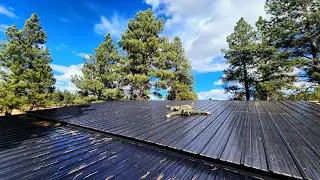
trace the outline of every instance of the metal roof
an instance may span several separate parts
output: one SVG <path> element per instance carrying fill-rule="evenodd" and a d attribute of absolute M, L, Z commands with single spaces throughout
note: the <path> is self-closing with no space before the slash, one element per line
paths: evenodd
<path fill-rule="evenodd" d="M 0 179 L 89 179 L 171 179 L 252 179 L 253 177 L 232 171 L 226 169 L 166 153 L 157 149 L 146 147 L 120 139 L 114 138 L 101 133 L 84 129 L 70 125 L 62 125 L 55 123 L 39 121 L 38 119 L 22 116 L 13 116 L 9 117 L 0 117 Z"/>
<path fill-rule="evenodd" d="M 190 101 L 121 101 L 96 104 L 30 112 L 29 114 L 58 120 L 88 128 L 141 141 L 173 150 L 180 150 L 187 153 L 196 155 L 219 162 L 224 162 L 230 165 L 260 170 L 270 173 L 280 174 L 289 177 L 301 178 L 320 179 L 320 106 L 309 102 L 271 101 L 199 101 L 194 102 L 195 108 L 212 112 L 211 116 L 174 117 L 166 120 L 165 115 L 169 111 L 164 107 L 169 104 L 190 104 Z"/>

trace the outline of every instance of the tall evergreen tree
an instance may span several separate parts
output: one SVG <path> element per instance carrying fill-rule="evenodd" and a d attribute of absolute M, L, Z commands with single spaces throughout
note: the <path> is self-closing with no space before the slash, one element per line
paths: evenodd
<path fill-rule="evenodd" d="M 135 99 L 142 100 L 149 99 L 149 95 L 152 87 L 150 74 L 154 74 L 154 72 L 159 70 L 155 66 L 155 62 L 159 61 L 161 50 L 162 40 L 159 36 L 159 34 L 163 29 L 163 19 L 157 19 L 154 15 L 151 9 L 144 11 L 138 12 L 135 18 L 129 21 L 127 30 L 122 34 L 122 37 L 119 43 L 120 47 L 125 51 L 126 55 L 126 59 L 123 70 L 126 75 L 124 78 L 124 86 L 129 87 L 129 99 Z"/>
<path fill-rule="evenodd" d="M 170 81 L 169 86 L 169 91 L 167 97 L 168 100 L 196 100 L 197 96 L 194 90 L 193 89 L 193 77 L 190 72 L 191 70 L 191 66 L 185 54 L 184 49 L 183 49 L 181 40 L 179 37 L 175 37 L 170 47 L 171 47 L 169 54 L 171 62 L 169 61 L 171 65 L 170 69 L 173 71 L 173 76 L 169 79 Z"/>
<path fill-rule="evenodd" d="M 95 49 L 95 55 L 85 62 L 84 66 L 82 69 L 83 76 L 74 76 L 71 81 L 78 87 L 83 95 L 92 95 L 97 97 L 97 100 L 116 100 L 122 98 L 122 93 L 119 82 L 120 82 L 119 69 L 119 62 L 120 58 L 118 54 L 117 48 L 115 46 L 113 42 L 110 34 L 107 34 L 104 41 Z"/>
<path fill-rule="evenodd" d="M 320 40 L 320 0 L 268 0 L 266 3 L 266 10 L 269 15 L 271 15 L 269 23 L 272 34 L 271 38 L 276 48 L 286 53 L 290 53 L 290 59 L 295 60 L 299 60 L 307 73 L 309 81 L 319 84 L 320 82 L 320 66 L 319 62 Z"/>
<path fill-rule="evenodd" d="M 256 58 L 255 60 L 256 52 L 255 33 L 250 25 L 242 18 L 238 22 L 233 30 L 235 31 L 226 38 L 230 48 L 222 50 L 224 53 L 228 63 L 230 65 L 228 69 L 224 70 L 225 75 L 222 79 L 225 84 L 225 90 L 234 94 L 238 98 L 244 95 L 246 100 L 250 100 L 250 96 L 253 94 L 253 90 L 256 81 L 255 76 Z"/>
<path fill-rule="evenodd" d="M 38 106 L 40 105 L 44 106 L 47 102 L 47 98 L 49 98 L 49 94 L 53 92 L 55 80 L 53 76 L 53 72 L 49 64 L 52 61 L 47 47 L 44 46 L 47 40 L 46 32 L 42 28 L 40 24 L 39 18 L 37 14 L 32 14 L 30 18 L 26 22 L 21 32 L 21 39 L 20 39 L 23 43 L 21 48 L 22 48 L 23 57 L 27 63 L 25 67 L 26 71 L 25 75 L 26 75 L 28 81 L 28 85 L 26 90 L 29 104 L 31 105 L 31 110 L 34 106 Z"/>
<path fill-rule="evenodd" d="M 16 26 L 9 27 L 6 32 L 7 42 L 6 44 L 2 45 L 1 52 L 1 66 L 5 68 L 7 72 L 6 78 L 2 82 L 2 91 L 1 95 L 3 109 L 9 113 L 13 109 L 19 109 L 26 105 L 31 106 L 31 110 L 34 106 L 45 105 L 49 96 L 49 93 L 53 91 L 53 87 L 55 80 L 53 77 L 53 73 L 49 65 L 51 59 L 47 48 L 43 48 L 47 38 L 46 33 L 41 27 L 39 22 L 39 18 L 37 14 L 33 14 L 26 22 L 22 30 L 18 30 Z"/>
<path fill-rule="evenodd" d="M 18 30 L 16 26 L 10 26 L 6 31 L 7 42 L 1 44 L 0 51 L 1 80 L 0 81 L 0 101 L 1 111 L 3 111 L 10 115 L 13 109 L 21 109 L 27 102 L 26 90 L 28 83 L 26 77 L 26 71 L 25 67 L 27 66 L 27 62 L 23 55 L 23 42 L 21 41 L 22 37 L 22 32 Z"/>
<path fill-rule="evenodd" d="M 260 17 L 256 23 L 257 29 L 257 40 L 258 44 L 257 53 L 257 78 L 258 76 L 257 83 L 255 93 L 255 98 L 262 100 L 276 100 L 284 98 L 285 94 L 283 90 L 291 88 L 293 81 L 295 81 L 295 76 L 290 74 L 293 65 L 288 57 L 289 53 L 280 52 L 271 44 L 269 39 L 270 33 L 266 26 L 266 21 Z"/>

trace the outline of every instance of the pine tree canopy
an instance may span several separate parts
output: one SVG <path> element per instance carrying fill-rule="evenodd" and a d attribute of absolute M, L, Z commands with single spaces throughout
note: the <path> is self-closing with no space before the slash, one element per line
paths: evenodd
<path fill-rule="evenodd" d="M 149 94 L 151 90 L 152 86 L 149 75 L 150 73 L 152 74 L 157 70 L 155 64 L 159 59 L 162 42 L 162 38 L 159 37 L 160 32 L 162 32 L 163 28 L 163 19 L 157 19 L 154 15 L 151 9 L 145 11 L 141 11 L 137 13 L 135 19 L 129 20 L 128 27 L 126 31 L 122 35 L 121 39 L 119 43 L 120 47 L 124 50 L 127 55 L 125 73 L 127 74 L 125 78 L 124 84 L 130 88 L 129 93 L 129 99 L 139 99 L 137 100 L 150 99 Z"/>
<path fill-rule="evenodd" d="M 3 110 L 10 113 L 12 109 L 21 109 L 25 105 L 29 105 L 31 109 L 35 106 L 43 106 L 48 103 L 47 99 L 54 88 L 53 86 L 55 82 L 52 71 L 49 65 L 51 59 L 47 48 L 43 47 L 46 42 L 46 32 L 41 28 L 38 15 L 33 13 L 32 15 L 26 22 L 23 28 L 20 30 L 14 25 L 8 28 L 6 31 L 7 42 L 1 45 L 1 56 L 0 54 L 1 65 L 7 72 L 2 82 L 1 102 L 0 103 Z M 1 72 L 2 76 L 5 73 Z"/>
<path fill-rule="evenodd" d="M 270 37 L 277 48 L 290 54 L 290 58 L 298 62 L 302 68 L 306 71 L 309 81 L 319 84 L 320 82 L 320 74 L 319 55 L 320 47 L 319 43 L 320 39 L 320 0 L 268 0 L 266 4 L 266 11 L 271 17 L 269 24 L 269 30 L 271 33 Z"/>
<path fill-rule="evenodd" d="M 94 96 L 99 100 L 117 100 L 122 98 L 123 94 L 120 88 L 120 80 L 119 65 L 120 57 L 116 48 L 113 42 L 110 34 L 106 34 L 104 41 L 95 49 L 95 55 L 90 57 L 90 59 L 87 59 L 82 70 L 83 76 L 76 76 L 72 77 L 72 82 L 81 90 L 80 94 Z"/>
<path fill-rule="evenodd" d="M 224 49 L 223 51 L 227 60 L 228 64 L 230 64 L 229 68 L 223 71 L 225 75 L 222 79 L 225 84 L 225 88 L 227 92 L 230 92 L 237 96 L 241 96 L 244 94 L 248 101 L 252 95 L 252 90 L 255 85 L 255 77 L 254 75 L 256 70 L 255 68 L 257 63 L 255 58 L 257 49 L 256 41 L 256 36 L 255 32 L 251 26 L 242 18 L 237 22 L 237 23 L 234 29 L 234 32 L 227 37 L 227 41 L 229 45 L 229 49 Z"/>
<path fill-rule="evenodd" d="M 255 95 L 254 95 L 256 99 L 265 100 L 276 100 L 284 98 L 285 94 L 283 90 L 286 89 L 290 89 L 292 84 L 296 79 L 294 75 L 290 75 L 290 72 L 292 72 L 293 65 L 289 58 L 289 53 L 280 52 L 273 46 L 268 37 L 270 36 L 270 32 L 267 30 L 266 25 L 267 22 L 260 17 L 256 23 L 257 29 L 257 44 L 258 42 L 257 51 L 257 72 L 256 76 L 258 77 L 257 80 Z"/>

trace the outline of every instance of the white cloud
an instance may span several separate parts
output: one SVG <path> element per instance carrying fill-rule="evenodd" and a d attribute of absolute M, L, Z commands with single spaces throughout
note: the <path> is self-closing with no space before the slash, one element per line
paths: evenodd
<path fill-rule="evenodd" d="M 211 99 L 216 100 L 227 100 L 231 97 L 233 96 L 229 93 L 225 93 L 224 89 L 211 89 L 213 90 L 203 92 L 199 92 L 198 94 L 198 98 L 201 100 L 207 100 L 211 98 Z"/>
<path fill-rule="evenodd" d="M 103 16 L 100 17 L 100 21 L 99 23 L 94 25 L 94 31 L 99 34 L 104 35 L 106 35 L 106 33 L 110 33 L 112 36 L 116 37 L 120 37 L 121 33 L 125 30 L 128 21 L 125 19 L 121 18 L 116 14 L 114 14 L 111 18 L 110 20 Z"/>
<path fill-rule="evenodd" d="M 89 60 L 90 58 L 90 54 L 86 53 L 77 53 L 76 55 L 81 57 L 86 60 Z"/>
<path fill-rule="evenodd" d="M 48 49 L 46 48 L 48 47 L 44 44 L 38 44 L 38 47 L 42 50 Z"/>
<path fill-rule="evenodd" d="M 6 30 L 9 26 L 5 24 L 0 24 L 0 32 L 5 32 Z"/>
<path fill-rule="evenodd" d="M 20 18 L 17 16 L 12 12 L 14 9 L 10 7 L 8 8 L 7 9 L 4 5 L 0 4 L 0 14 L 3 14 L 11 18 L 16 18 L 16 19 Z"/>
<path fill-rule="evenodd" d="M 218 81 L 214 82 L 214 85 L 223 85 L 224 84 L 220 78 Z"/>
<path fill-rule="evenodd" d="M 292 72 L 285 73 L 286 75 L 293 76 L 298 76 L 304 73 L 305 72 L 301 69 L 296 67 L 294 67 Z"/>
<path fill-rule="evenodd" d="M 308 88 L 312 86 L 315 86 L 317 84 L 315 83 L 303 81 L 296 81 L 298 82 L 294 82 L 293 85 L 297 88 L 303 88 L 301 89 L 305 88 Z"/>
<path fill-rule="evenodd" d="M 186 0 L 146 0 L 146 3 L 152 6 L 153 10 L 158 14 L 164 15 L 168 18 L 165 23 L 165 30 L 164 34 L 171 36 L 178 36 L 182 38 L 186 53 L 191 62 L 193 69 L 200 72 L 209 72 L 220 71 L 228 66 L 224 62 L 220 61 L 215 58 L 221 56 L 221 48 L 227 48 L 226 37 L 232 32 L 237 21 L 242 17 L 251 24 L 254 25 L 259 16 L 265 16 L 264 8 L 265 0 L 249 0 L 245 1 L 237 0 Z"/>
<path fill-rule="evenodd" d="M 55 87 L 60 90 L 64 90 L 75 91 L 77 90 L 76 86 L 71 82 L 71 78 L 73 75 L 77 75 L 82 76 L 81 68 L 83 67 L 83 64 L 78 64 L 74 65 L 66 66 L 55 64 L 50 64 L 51 68 L 55 71 L 59 73 L 59 75 L 55 75 L 56 81 Z"/>
<path fill-rule="evenodd" d="M 223 70 L 228 68 L 228 64 L 226 63 L 224 59 L 220 60 L 216 60 L 221 58 L 213 58 L 215 59 L 209 58 L 203 59 L 200 61 L 201 60 L 197 60 L 195 61 L 189 58 L 191 60 L 191 64 L 194 70 L 198 72 L 212 72 L 223 71 Z M 218 57 L 220 57 L 219 55 Z"/>

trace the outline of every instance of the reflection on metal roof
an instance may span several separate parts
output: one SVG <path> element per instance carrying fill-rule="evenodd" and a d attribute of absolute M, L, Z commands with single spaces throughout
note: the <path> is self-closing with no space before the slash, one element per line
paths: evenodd
<path fill-rule="evenodd" d="M 320 179 L 320 106 L 309 102 L 294 102 L 286 101 L 280 102 L 246 101 L 195 101 L 195 108 L 212 112 L 211 116 L 198 116 L 165 118 L 165 114 L 169 111 L 164 107 L 168 104 L 188 104 L 192 102 L 182 101 L 177 102 L 169 101 L 122 101 L 63 108 L 31 112 L 30 114 L 63 121 L 68 123 L 130 138 L 176 150 L 180 150 L 211 159 L 232 164 L 297 178 Z"/>
<path fill-rule="evenodd" d="M 91 179 L 159 179 L 216 179 L 236 179 L 253 178 L 242 174 L 214 166 L 172 155 L 159 151 L 113 138 L 104 134 L 67 125 L 43 121 L 23 116 L 13 116 L 11 117 L 0 117 L 0 179 L 82 179 L 86 178 Z"/>

